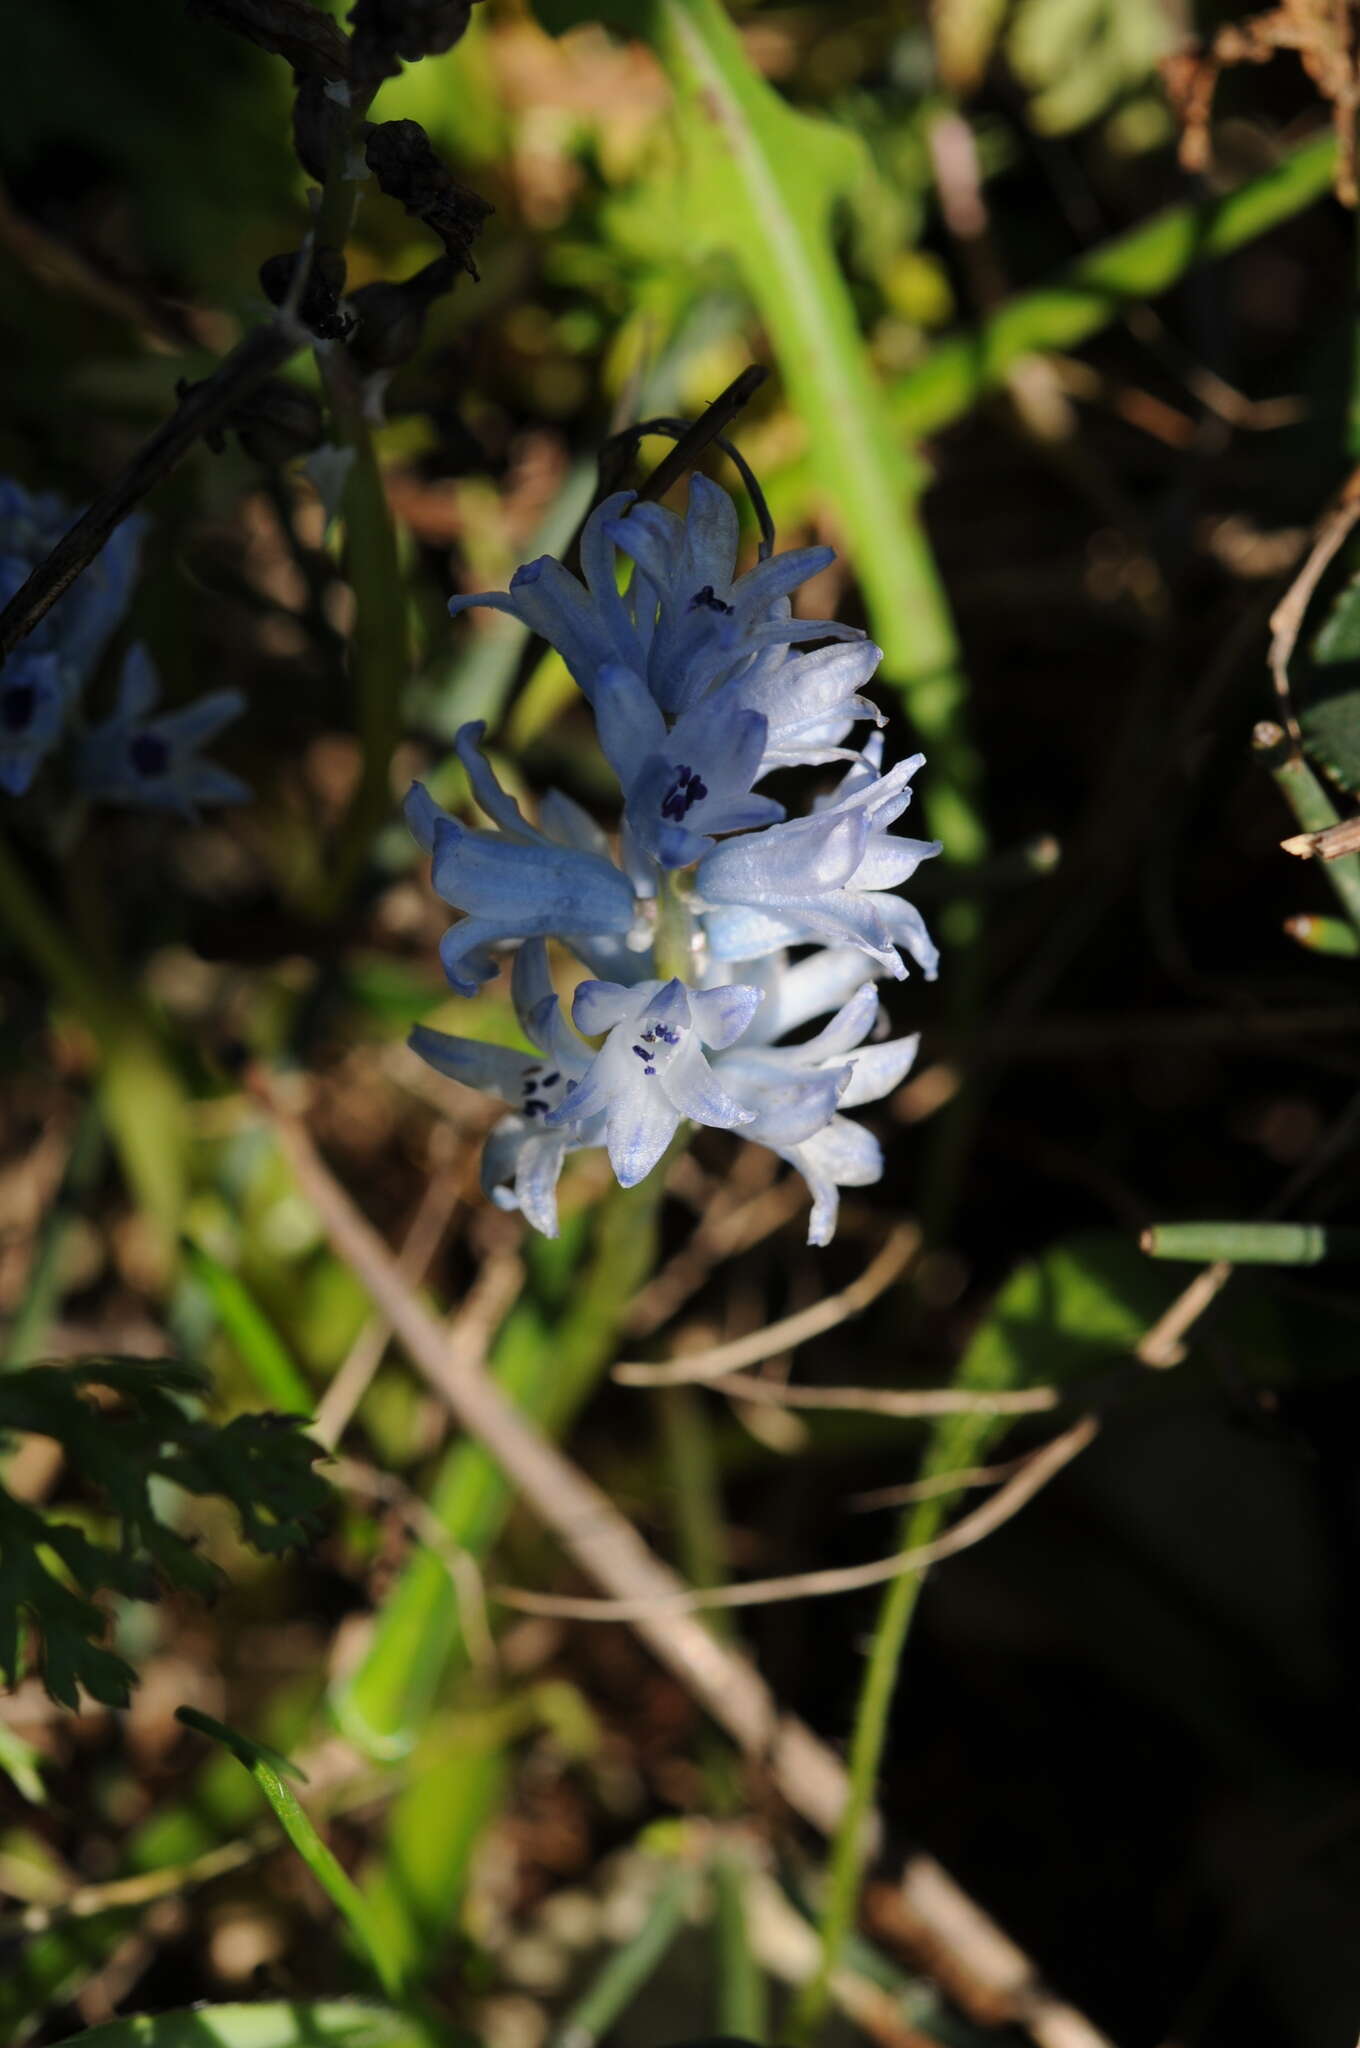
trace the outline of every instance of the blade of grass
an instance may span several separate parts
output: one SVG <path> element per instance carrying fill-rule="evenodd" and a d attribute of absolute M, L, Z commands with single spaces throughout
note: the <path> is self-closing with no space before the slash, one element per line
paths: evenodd
<path fill-rule="evenodd" d="M 663 1879 L 637 1932 L 611 1955 L 588 1990 L 572 2007 L 552 2041 L 552 2048 L 596 2048 L 652 1976 L 682 1930 L 693 1879 L 688 1869 L 670 1871 Z"/>
<path fill-rule="evenodd" d="M 1268 720 L 1258 724 L 1253 735 L 1253 751 L 1268 770 L 1303 831 L 1308 833 L 1323 832 L 1338 822 L 1338 814 L 1328 793 L 1303 755 L 1297 751 L 1282 727 Z M 1337 859 L 1318 863 L 1350 922 L 1360 931 L 1360 855 L 1349 854 Z"/>
<path fill-rule="evenodd" d="M 101 1123 L 97 1104 L 90 1100 L 82 1110 L 57 1194 L 40 1228 L 23 1293 L 0 1346 L 0 1370 L 38 1361 L 45 1347 L 47 1333 L 60 1305 L 62 1253 L 82 1198 L 96 1176 L 103 1151 Z"/>
<path fill-rule="evenodd" d="M 265 1397 L 283 1412 L 310 1417 L 316 1399 L 280 1337 L 241 1279 L 201 1245 L 186 1241 L 185 1252 L 189 1271 L 206 1294 L 218 1321 Z"/>
<path fill-rule="evenodd" d="M 1003 387 L 1009 372 L 1027 355 L 1069 350 L 1101 331 L 1127 309 L 1168 291 L 1197 263 L 1221 258 L 1301 212 L 1329 192 L 1336 160 L 1332 135 L 1322 133 L 1299 146 L 1268 171 L 1223 198 L 1169 208 L 1075 261 L 1047 284 L 1010 300 L 979 328 L 939 342 L 922 363 L 889 386 L 888 404 L 899 430 L 918 437 L 931 434 L 966 415 L 984 396 Z"/>
<path fill-rule="evenodd" d="M 717 1995 L 716 2027 L 720 2035 L 760 2044 L 769 2039 L 769 2016 L 765 1977 L 750 1945 L 746 1904 L 746 1863 L 729 1844 L 718 1848 L 711 1865 L 711 1880 L 714 1887 Z"/>
<path fill-rule="evenodd" d="M 275 1752 L 193 1708 L 181 1707 L 176 1711 L 179 1721 L 227 1747 L 248 1773 L 274 1813 L 292 1845 L 345 1920 L 384 1991 L 394 1997 L 401 1993 L 401 1973 L 384 1940 L 383 1930 L 369 1904 L 323 1841 L 286 1781 L 302 1774 Z"/>
<path fill-rule="evenodd" d="M 812 468 L 841 529 L 864 592 L 872 630 L 885 653 L 885 677 L 896 687 L 932 756 L 931 823 L 961 866 L 981 859 L 986 840 L 975 800 L 980 771 L 963 726 L 964 686 L 954 625 L 917 507 L 928 473 L 895 424 L 871 365 L 831 236 L 833 209 L 866 170 L 861 143 L 848 130 L 793 110 L 751 66 L 737 30 L 718 0 L 651 0 L 647 23 L 678 92 L 677 118 L 686 159 L 686 213 L 698 249 L 721 250 L 736 263 L 779 360 L 794 413 L 807 427 Z"/>
<path fill-rule="evenodd" d="M 158 1251 L 169 1266 L 184 1199 L 184 1090 L 150 1019 L 120 991 L 104 984 L 40 894 L 9 847 L 0 838 L 0 914 L 17 943 L 48 984 L 59 1005 L 69 1010 L 94 1037 L 100 1054 L 98 1090 L 101 1110 L 132 1190 L 155 1236 Z"/>
<path fill-rule="evenodd" d="M 493 1350 L 491 1367 L 502 1390 L 552 1437 L 564 1434 L 614 1356 L 617 1333 L 628 1302 L 652 1268 L 664 1170 L 660 1167 L 636 1190 L 612 1189 L 600 1207 L 595 1244 L 554 1325 L 531 1302 L 516 1306 Z M 397 1755 L 410 1748 L 448 1671 L 468 1654 L 455 1591 L 441 1562 L 425 1550 L 411 1562 L 385 1602 L 367 1653 L 334 1694 L 333 1709 L 347 1736 L 376 1755 Z M 514 1499 L 512 1486 L 498 1463 L 475 1442 L 459 1442 L 447 1457 L 429 1505 L 452 1542 L 476 1560 L 485 1557 L 503 1528 Z"/>

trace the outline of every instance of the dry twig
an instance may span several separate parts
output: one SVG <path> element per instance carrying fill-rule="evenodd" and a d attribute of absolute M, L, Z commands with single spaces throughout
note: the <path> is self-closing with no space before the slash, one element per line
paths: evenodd
<path fill-rule="evenodd" d="M 524 1499 L 593 1580 L 619 1596 L 656 1603 L 684 1589 L 603 1494 L 513 1407 L 481 1368 L 449 1359 L 446 1332 L 403 1281 L 395 1258 L 324 1165 L 302 1124 L 273 1101 L 266 1077 L 257 1073 L 252 1086 L 302 1190 L 318 1211 L 334 1250 L 348 1263 L 426 1380 L 504 1469 Z M 824 1833 L 832 1832 L 849 1793 L 842 1761 L 796 1717 L 783 1713 L 750 1661 L 690 1617 L 653 1605 L 636 1626 L 639 1635 L 745 1752 L 763 1757 L 788 1804 Z M 1104 2037 L 1072 2008 L 1048 1992 L 1032 1966 L 1014 1996 L 1024 2001 L 1024 2020 L 1039 2048 L 1110 2048 Z M 903 1897 L 921 1900 L 921 1914 L 951 1949 L 954 1941 L 943 1918 L 970 1917 L 1010 1951 L 1012 1945 L 930 1858 L 915 1855 L 904 1872 Z M 969 2010 L 993 2009 L 994 1995 L 984 1942 L 975 1976 L 966 1953 L 954 1955 L 961 2003 Z"/>
<path fill-rule="evenodd" d="M 1015 1415 L 1046 1411 L 1058 1404 L 1057 1390 L 1046 1387 L 1000 1392 L 977 1392 L 950 1387 L 918 1390 L 793 1386 L 753 1376 L 735 1375 L 724 1380 L 718 1390 L 730 1398 L 784 1408 L 843 1410 L 906 1418 L 963 1413 Z"/>
<path fill-rule="evenodd" d="M 1302 746 L 1301 736 L 1293 708 L 1288 668 L 1309 605 L 1325 571 L 1360 518 L 1360 468 L 1352 472 L 1334 505 L 1319 523 L 1307 558 L 1282 599 L 1276 605 L 1270 617 L 1271 641 L 1267 657 L 1279 704 L 1281 718 L 1296 749 Z"/>
<path fill-rule="evenodd" d="M 630 1385 L 669 1385 L 712 1381 L 825 1333 L 864 1309 L 900 1275 L 920 1245 L 920 1232 L 914 1224 L 900 1224 L 858 1280 L 837 1294 L 823 1298 L 806 1309 L 734 1341 L 657 1365 L 635 1362 L 621 1363 L 614 1368 L 613 1378 Z"/>
<path fill-rule="evenodd" d="M 320 1401 L 310 1433 L 330 1451 L 335 1448 L 366 1393 L 391 1338 L 391 1325 L 378 1313 L 367 1319 Z M 447 1230 L 459 1198 L 458 1177 L 444 1171 L 428 1183 L 398 1258 L 403 1275 L 413 1284 L 420 1284 Z M 471 1297 L 464 1312 L 471 1308 Z"/>
<path fill-rule="evenodd" d="M 665 1611 L 682 1614 L 783 1602 L 853 1592 L 890 1581 L 909 1571 L 920 1571 L 979 1542 L 1011 1518 L 1092 1441 L 1099 1427 L 1094 1417 L 1085 1417 L 1028 1459 L 994 1497 L 932 1543 L 858 1566 L 837 1567 L 726 1586 L 677 1591 L 667 1597 Z M 499 1587 L 496 1597 L 522 1611 L 558 1618 L 597 1621 L 638 1621 L 656 1613 L 656 1600 L 598 1600 L 536 1594 L 519 1589 Z"/>

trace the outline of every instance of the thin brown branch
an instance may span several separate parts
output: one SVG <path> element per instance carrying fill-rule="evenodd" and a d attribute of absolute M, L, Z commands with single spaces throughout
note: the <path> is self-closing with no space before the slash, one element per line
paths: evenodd
<path fill-rule="evenodd" d="M 844 1289 L 791 1316 L 731 1342 L 656 1365 L 630 1361 L 615 1366 L 613 1378 L 630 1385 L 669 1385 L 712 1381 L 824 1334 L 864 1309 L 901 1274 L 920 1246 L 920 1232 L 914 1224 L 899 1224 L 860 1278 Z"/>
<path fill-rule="evenodd" d="M 792 1386 L 754 1376 L 740 1375 L 725 1378 L 718 1390 L 730 1398 L 777 1407 L 851 1411 L 905 1418 L 963 1413 L 1013 1415 L 1043 1412 L 1058 1404 L 1057 1390 L 1047 1387 L 991 1393 L 950 1388 L 915 1390 Z"/>
<path fill-rule="evenodd" d="M 1360 851 L 1360 817 L 1350 817 L 1322 830 L 1294 835 L 1280 842 L 1283 850 L 1301 858 L 1319 858 L 1325 861 L 1335 860 Z"/>
<path fill-rule="evenodd" d="M 334 1450 L 371 1384 L 391 1337 L 391 1325 L 378 1313 L 367 1319 L 320 1401 L 310 1433 L 329 1450 Z M 428 1183 L 398 1257 L 403 1275 L 413 1284 L 420 1284 L 446 1233 L 459 1199 L 459 1177 L 445 1170 Z"/>
<path fill-rule="evenodd" d="M 403 1280 L 397 1261 L 329 1172 L 301 1123 L 273 1101 L 266 1078 L 257 1073 L 252 1085 L 302 1191 L 316 1208 L 335 1252 L 348 1263 L 426 1380 L 504 1469 L 525 1501 L 595 1582 L 620 1596 L 654 1600 L 685 1590 L 602 1493 L 513 1407 L 481 1368 L 449 1359 L 446 1332 Z M 849 1792 L 843 1762 L 796 1717 L 783 1713 L 750 1661 L 688 1617 L 654 1609 L 636 1625 L 638 1634 L 745 1752 L 762 1756 L 788 1804 L 825 1834 L 833 1830 Z M 1016 1996 L 1024 1995 L 1024 2023 L 1042 2048 L 1108 2048 L 1106 2041 L 1075 2009 L 1049 1993 L 1031 1965 Z M 904 1872 L 903 1896 L 920 1903 L 921 1916 L 935 1928 L 942 1947 L 954 1947 L 948 1926 L 940 1920 L 966 1912 L 1010 1949 L 1006 1938 L 930 1858 L 915 1855 Z M 967 1953 L 954 1956 L 965 2010 L 986 2010 L 994 1992 L 984 1973 L 974 1978 Z"/>
<path fill-rule="evenodd" d="M 397 1477 L 362 1461 L 340 1457 L 327 1468 L 338 1486 L 393 1506 L 411 1532 L 444 1566 L 453 1587 L 460 1625 L 474 1666 L 484 1672 L 496 1670 L 497 1657 L 489 1622 L 484 1582 L 476 1560 L 469 1551 L 453 1542 L 445 1528 L 423 1499 Z"/>
<path fill-rule="evenodd" d="M 855 1512 L 866 1512 L 899 1507 L 981 1486 L 998 1484 L 1020 1469 L 1027 1460 L 1018 1457 L 995 1465 L 965 1468 L 937 1474 L 932 1477 L 898 1485 L 869 1490 L 850 1496 L 847 1505 Z"/>
<path fill-rule="evenodd" d="M 909 1571 L 921 1571 L 976 1544 L 1014 1516 L 1094 1439 L 1099 1425 L 1093 1417 L 1085 1417 L 1031 1457 L 991 1500 L 958 1522 L 945 1536 L 918 1548 L 856 1566 L 837 1567 L 712 1588 L 687 1589 L 669 1594 L 665 1611 L 680 1614 L 778 1603 L 854 1592 L 887 1582 Z M 558 1618 L 594 1621 L 639 1621 L 656 1614 L 655 1600 L 599 1600 L 537 1594 L 499 1586 L 496 1597 L 522 1611 Z"/>
<path fill-rule="evenodd" d="M 1355 470 L 1345 484 L 1336 504 L 1322 517 L 1306 561 L 1270 616 L 1271 641 L 1267 658 L 1284 724 L 1296 749 L 1302 746 L 1301 736 L 1293 708 L 1289 664 L 1310 603 L 1323 574 L 1360 518 L 1360 469 Z"/>
<path fill-rule="evenodd" d="M 1233 1276 L 1234 1267 L 1226 1261 L 1217 1261 L 1203 1268 L 1145 1334 L 1133 1354 L 1144 1364 L 1159 1369 L 1179 1364 L 1185 1355 L 1184 1338 Z M 1350 1144 L 1360 1127 L 1360 1093 L 1355 1094 L 1339 1118 L 1258 1215 L 1258 1220 L 1271 1220 L 1287 1214 L 1298 1198 Z"/>

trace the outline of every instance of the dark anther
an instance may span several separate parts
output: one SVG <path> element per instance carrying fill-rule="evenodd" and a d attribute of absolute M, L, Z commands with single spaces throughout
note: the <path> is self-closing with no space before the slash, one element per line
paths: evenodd
<path fill-rule="evenodd" d="M 717 597 L 712 585 L 705 585 L 689 599 L 687 610 L 691 612 L 701 608 L 723 615 L 731 616 L 734 610 L 733 606 Z"/>
<path fill-rule="evenodd" d="M 12 733 L 24 732 L 31 723 L 36 707 L 36 692 L 30 684 L 15 684 L 7 688 L 0 697 L 0 721 L 6 730 Z"/>
<path fill-rule="evenodd" d="M 131 741 L 129 751 L 132 764 L 138 774 L 148 779 L 154 779 L 164 775 L 169 765 L 171 751 L 166 741 L 157 734 L 145 732 L 135 736 Z"/>
<path fill-rule="evenodd" d="M 673 780 L 661 803 L 661 816 L 678 822 L 684 819 L 692 805 L 708 795 L 708 788 L 696 771 L 683 764 L 678 766 Z"/>

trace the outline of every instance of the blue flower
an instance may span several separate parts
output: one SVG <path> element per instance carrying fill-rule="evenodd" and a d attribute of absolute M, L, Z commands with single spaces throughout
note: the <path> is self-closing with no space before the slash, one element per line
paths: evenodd
<path fill-rule="evenodd" d="M 440 942 L 441 961 L 452 988 L 470 995 L 499 971 L 491 948 L 508 940 L 551 935 L 566 936 L 578 951 L 594 942 L 603 956 L 623 962 L 637 917 L 633 885 L 601 849 L 607 843 L 587 815 L 560 793 L 541 812 L 551 831 L 529 825 L 511 796 L 501 788 L 477 746 L 485 727 L 475 722 L 462 727 L 454 742 L 480 807 L 495 821 L 496 831 L 471 830 L 458 824 L 415 782 L 405 802 L 405 816 L 415 839 L 433 858 L 432 879 L 438 895 L 465 915 Z"/>
<path fill-rule="evenodd" d="M 28 791 L 43 760 L 54 748 L 81 692 L 127 608 L 136 567 L 143 521 L 131 518 L 118 528 L 100 552 L 0 668 L 0 788 L 17 797 Z M 70 509 L 54 494 L 31 495 L 12 480 L 0 479 L 0 605 L 7 604 L 73 523 Z"/>
<path fill-rule="evenodd" d="M 883 776 L 876 773 L 882 743 L 876 734 L 831 799 L 810 816 L 727 841 L 706 855 L 697 868 L 696 887 L 705 908 L 702 920 L 712 958 L 725 961 L 747 958 L 805 940 L 855 945 L 900 979 L 908 972 L 898 948 L 903 946 L 931 980 L 937 971 L 938 955 L 918 911 L 891 891 L 940 851 L 940 842 L 891 837 L 888 829 L 910 802 L 910 779 L 925 758 L 918 754 Z"/>
<path fill-rule="evenodd" d="M 512 1113 L 493 1128 L 482 1154 L 481 1175 L 483 1189 L 500 1208 L 520 1209 L 532 1226 L 551 1238 L 558 1234 L 556 1188 L 565 1156 L 571 1151 L 601 1140 L 603 1115 L 568 1129 L 547 1123 L 551 1112 L 567 1102 L 590 1068 L 592 1052 L 564 1022 L 549 979 L 545 945 L 531 938 L 517 952 L 512 977 L 512 995 L 522 1030 L 536 1050 L 528 1056 L 508 1048 L 475 1042 L 417 1025 L 408 1043 L 430 1066 L 465 1085 L 495 1096 L 510 1105 Z"/>
<path fill-rule="evenodd" d="M 146 648 L 134 645 L 124 660 L 114 712 L 106 722 L 91 729 L 82 742 L 76 760 L 76 779 L 84 794 L 99 801 L 171 811 L 192 820 L 200 805 L 248 801 L 251 793 L 245 782 L 201 757 L 198 750 L 241 713 L 245 698 L 236 690 L 217 691 L 178 711 L 150 716 L 159 694 L 158 679 Z"/>
<path fill-rule="evenodd" d="M 722 1088 L 701 1048 L 724 1049 L 743 1033 L 762 997 L 759 987 L 734 985 L 696 991 L 674 978 L 665 984 L 653 980 L 630 987 L 588 979 L 577 986 L 572 1019 L 585 1036 L 607 1035 L 578 1088 L 546 1120 L 550 1127 L 580 1129 L 583 1121 L 603 1115 L 604 1139 L 616 1178 L 625 1187 L 637 1184 L 657 1163 L 683 1119 L 730 1130 L 753 1121 L 753 1114 Z"/>
<path fill-rule="evenodd" d="M 764 715 L 721 698 L 703 701 L 679 718 L 671 729 L 637 673 L 618 664 L 605 664 L 597 676 L 595 707 L 601 747 L 624 787 L 624 825 L 634 847 L 667 871 L 691 865 L 713 846 L 715 834 L 752 830 L 785 817 L 783 805 L 751 792 L 766 750 L 768 724 Z"/>
<path fill-rule="evenodd" d="M 440 946 L 452 986 L 468 994 L 496 971 L 494 948 L 520 943 L 515 971 L 520 1018 L 542 1061 L 420 1031 L 412 1043 L 441 1070 L 498 1092 L 516 1107 L 491 1137 L 483 1170 L 493 1199 L 555 1229 L 555 1181 L 568 1148 L 604 1144 L 619 1183 L 631 1187 L 653 1169 L 683 1120 L 741 1132 L 794 1164 L 813 1192 L 809 1242 L 825 1244 L 835 1227 L 840 1186 L 871 1184 L 883 1170 L 878 1142 L 843 1113 L 892 1091 L 912 1064 L 916 1039 L 870 1041 L 882 1025 L 875 975 L 907 975 L 905 954 L 933 979 L 938 956 L 919 912 L 896 893 L 940 843 L 895 836 L 921 756 L 883 773 L 881 732 L 858 749 L 848 742 L 855 725 L 884 719 L 862 691 L 882 656 L 858 630 L 792 616 L 791 592 L 832 558 L 825 548 L 771 555 L 737 575 L 738 517 L 725 492 L 695 475 L 685 517 L 620 492 L 596 509 L 582 530 L 581 578 L 547 557 L 518 571 L 507 593 L 455 599 L 452 611 L 483 603 L 510 613 L 558 648 L 594 712 L 600 745 L 623 790 L 617 854 L 599 826 L 566 797 L 550 791 L 532 825 L 481 756 L 482 726 L 462 728 L 454 745 L 490 829 L 469 830 L 442 813 L 418 784 L 406 806 L 414 836 L 434 855 L 434 886 L 463 916 Z M 756 786 L 777 770 L 846 763 L 839 785 L 798 819 Z M 578 984 L 569 1027 L 548 990 L 543 940 L 562 940 L 594 977 Z M 529 960 L 540 993 L 535 1007 L 518 985 Z M 790 1043 L 787 1034 L 831 1013 L 816 1035 Z M 616 556 L 633 564 L 621 589 Z M 790 964 L 789 947 L 817 949 Z"/>
<path fill-rule="evenodd" d="M 50 652 L 36 652 L 23 645 L 0 670 L 0 785 L 9 795 L 20 796 L 28 790 L 41 763 L 59 738 L 64 721 L 66 705 L 58 657 Z"/>
<path fill-rule="evenodd" d="M 734 1097 L 755 1112 L 743 1135 L 776 1151 L 802 1174 L 813 1196 L 808 1242 L 817 1246 L 829 1242 L 836 1226 L 839 1185 L 868 1185 L 882 1177 L 882 1152 L 873 1135 L 838 1112 L 891 1094 L 912 1067 L 920 1034 L 864 1045 L 880 1018 L 879 994 L 872 981 L 865 981 L 863 956 L 849 949 L 828 949 L 811 954 L 791 967 L 780 958 L 770 972 L 771 994 L 739 1043 L 715 1060 L 715 1070 Z M 773 1041 L 835 1005 L 854 976 L 861 977 L 820 1032 L 791 1046 Z"/>
<path fill-rule="evenodd" d="M 698 474 L 692 477 L 686 518 L 651 503 L 636 503 L 631 492 L 616 493 L 594 510 L 581 533 L 583 582 L 549 556 L 518 569 L 508 591 L 454 597 L 449 606 L 453 616 L 474 605 L 507 612 L 556 648 L 588 701 L 594 703 L 599 673 L 607 663 L 633 669 L 663 711 L 675 715 L 716 689 L 770 648 L 813 639 L 863 639 L 862 632 L 833 621 L 793 619 L 788 594 L 834 559 L 829 547 L 801 549 L 762 561 L 743 576 L 734 577 L 739 532 L 736 511 L 727 493 Z M 625 593 L 617 589 L 615 549 L 632 559 L 635 571 Z"/>
<path fill-rule="evenodd" d="M 122 523 L 66 592 L 52 606 L 24 643 L 26 650 L 54 654 L 68 705 L 75 703 L 127 610 L 137 569 L 145 521 L 135 515 Z M 31 495 L 13 480 L 0 480 L 0 601 L 7 602 L 70 529 L 76 516 L 60 497 L 52 493 Z"/>

